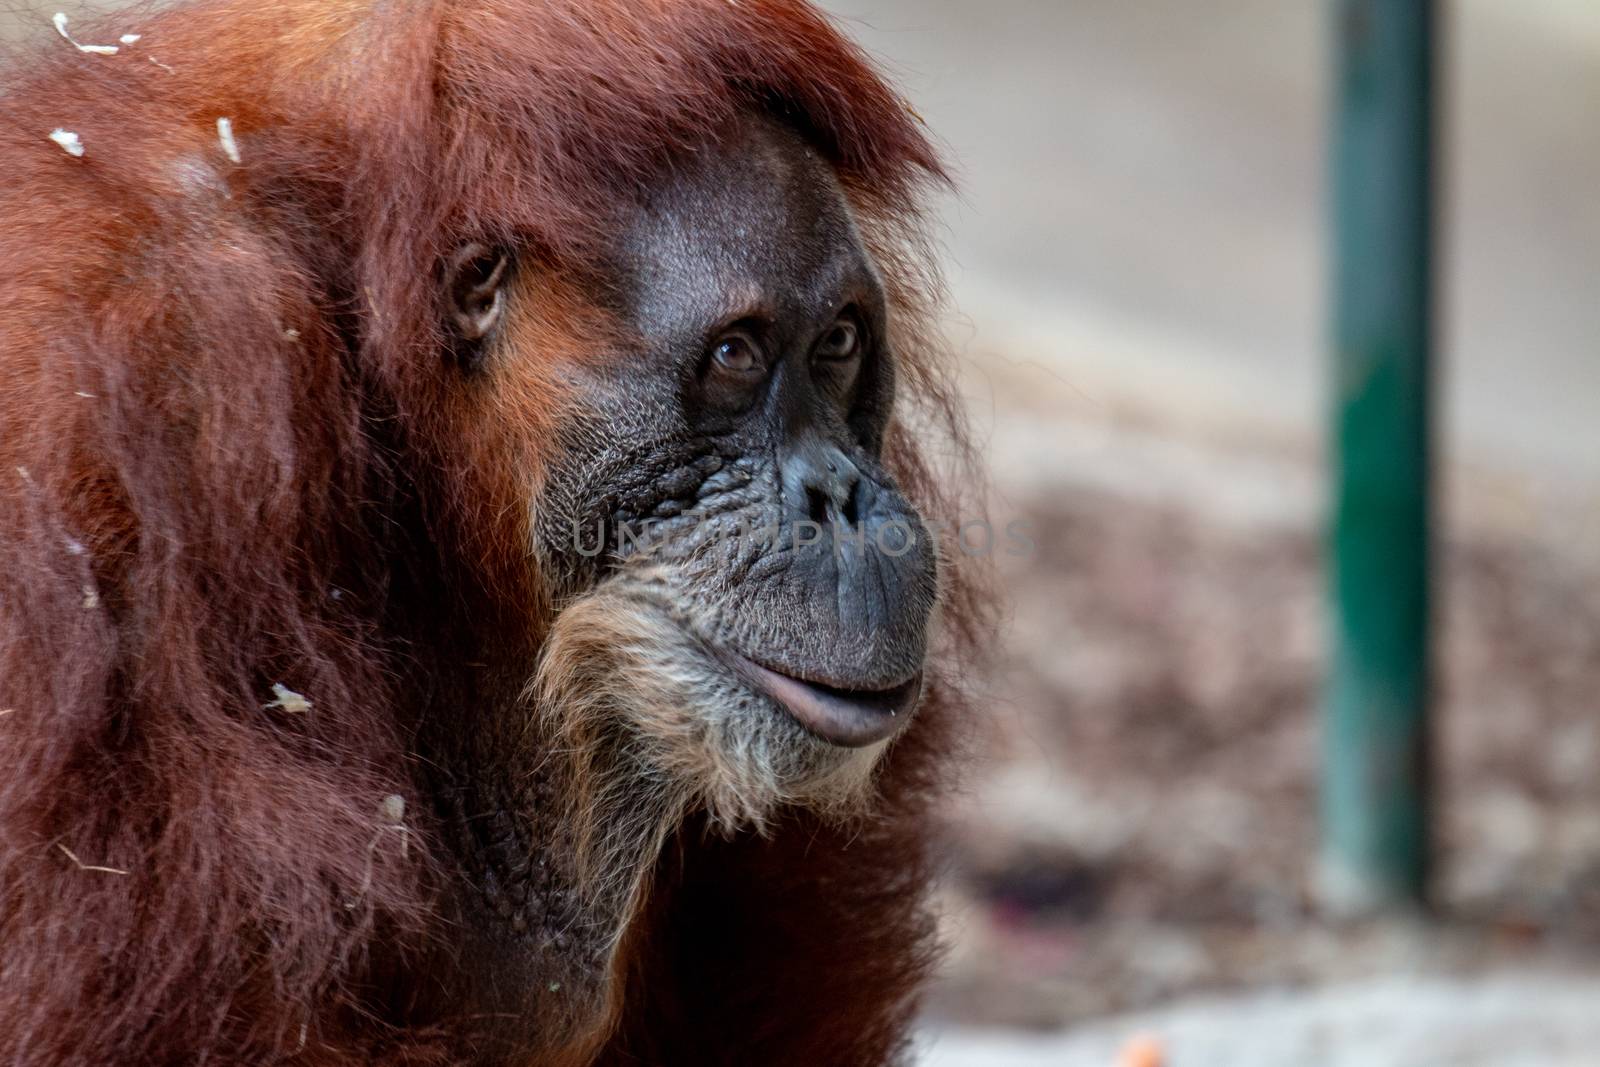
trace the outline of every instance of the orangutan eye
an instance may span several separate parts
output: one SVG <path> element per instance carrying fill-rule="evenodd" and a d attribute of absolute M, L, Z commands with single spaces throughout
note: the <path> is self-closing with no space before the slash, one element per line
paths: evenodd
<path fill-rule="evenodd" d="M 861 328 L 853 313 L 848 313 L 835 321 L 816 348 L 815 354 L 818 359 L 836 361 L 855 359 L 861 352 Z"/>
<path fill-rule="evenodd" d="M 727 335 L 716 342 L 711 353 L 712 361 L 717 368 L 730 373 L 743 375 L 751 373 L 759 369 L 761 364 L 760 355 L 755 343 L 751 338 L 744 334 L 737 333 Z"/>

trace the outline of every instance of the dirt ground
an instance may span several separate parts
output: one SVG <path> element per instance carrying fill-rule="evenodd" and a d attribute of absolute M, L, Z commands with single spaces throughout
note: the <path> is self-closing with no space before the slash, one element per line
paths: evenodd
<path fill-rule="evenodd" d="M 954 807 L 947 913 L 955 951 L 931 1009 L 940 1023 L 1049 1029 L 1229 991 L 1309 989 L 1407 974 L 1449 982 L 1492 980 L 1509 970 L 1600 976 L 1600 700 L 1600 569 L 1587 515 L 1546 507 L 1531 519 L 1495 481 L 1457 470 L 1447 482 L 1450 521 L 1439 549 L 1438 752 L 1440 861 L 1434 922 L 1331 927 L 1318 915 L 1313 889 L 1322 607 L 1314 454 L 1270 438 L 1198 436 L 1126 411 L 1101 421 L 1091 452 L 1081 448 L 1087 429 L 1071 416 L 1017 424 L 991 442 L 1012 472 L 997 494 L 1002 515 L 1029 520 L 1038 553 L 1001 566 L 1010 619 L 989 701 L 994 723 L 985 757 Z M 985 385 L 1003 394 L 1032 369 L 997 363 Z M 1043 472 L 1023 462 L 1030 449 L 1056 450 L 1059 461 Z"/>

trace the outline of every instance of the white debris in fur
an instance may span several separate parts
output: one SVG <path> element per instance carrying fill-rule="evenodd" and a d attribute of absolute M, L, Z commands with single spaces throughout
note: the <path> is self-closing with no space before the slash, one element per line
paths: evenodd
<path fill-rule="evenodd" d="M 93 610 L 99 607 L 100 603 L 97 591 L 91 586 L 86 585 L 82 587 L 83 597 L 82 605 L 85 610 Z"/>
<path fill-rule="evenodd" d="M 409 837 L 410 831 L 403 823 L 406 807 L 405 798 L 398 794 L 392 794 L 385 797 L 380 806 L 380 815 L 388 824 L 388 828 L 400 835 L 400 853 L 402 858 L 409 857 Z"/>
<path fill-rule="evenodd" d="M 61 128 L 57 128 L 48 135 L 50 140 L 54 142 L 70 155 L 81 158 L 85 153 L 85 148 L 79 135 L 75 132 Z"/>
<path fill-rule="evenodd" d="M 276 683 L 271 687 L 275 699 L 262 707 L 266 709 L 278 708 L 292 714 L 299 714 L 307 712 L 312 709 L 312 703 L 303 695 L 288 688 L 280 683 Z"/>
<path fill-rule="evenodd" d="M 85 863 L 65 845 L 58 842 L 56 846 L 75 866 L 84 871 L 106 873 L 124 876 L 128 875 L 130 871 L 112 867 Z"/>
<path fill-rule="evenodd" d="M 142 35 L 130 33 L 121 35 L 119 39 L 120 44 L 125 45 L 132 45 L 141 39 Z"/>
<path fill-rule="evenodd" d="M 235 138 L 230 117 L 219 117 L 216 121 L 217 130 L 220 143 L 224 152 L 231 161 L 236 164 L 241 163 L 241 156 L 237 142 Z"/>
<path fill-rule="evenodd" d="M 68 539 L 65 544 L 66 549 L 68 553 L 74 556 L 81 556 L 86 553 L 86 549 L 84 545 L 75 539 Z"/>
<path fill-rule="evenodd" d="M 52 19 L 53 24 L 61 37 L 70 43 L 81 52 L 100 55 L 116 55 L 120 49 L 114 45 L 96 45 L 79 43 L 70 34 L 67 28 L 68 24 L 68 16 L 63 12 L 56 12 Z"/>

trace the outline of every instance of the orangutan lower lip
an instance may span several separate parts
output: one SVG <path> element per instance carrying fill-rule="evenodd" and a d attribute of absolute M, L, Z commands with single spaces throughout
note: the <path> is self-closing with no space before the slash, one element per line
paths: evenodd
<path fill-rule="evenodd" d="M 886 690 L 847 690 L 805 681 L 772 670 L 739 655 L 729 653 L 725 659 L 743 679 L 782 707 L 804 727 L 831 743 L 845 747 L 863 747 L 890 738 L 910 720 L 910 714 L 921 694 L 923 677 L 920 671 L 905 683 Z"/>

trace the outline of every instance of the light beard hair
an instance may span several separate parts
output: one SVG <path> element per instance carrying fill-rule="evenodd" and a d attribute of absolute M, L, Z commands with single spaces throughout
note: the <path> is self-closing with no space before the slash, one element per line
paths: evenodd
<path fill-rule="evenodd" d="M 563 828 L 573 846 L 574 875 L 581 893 L 619 940 L 647 897 L 650 876 L 664 843 L 691 817 L 702 813 L 713 832 L 764 832 L 779 811 L 794 805 L 841 822 L 867 817 L 873 793 L 873 772 L 888 742 L 848 750 L 824 741 L 720 668 L 693 615 L 672 595 L 670 583 L 657 567 L 635 572 L 618 574 L 559 612 L 544 645 L 538 670 L 528 695 L 545 760 L 563 784 Z"/>

